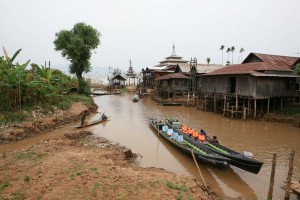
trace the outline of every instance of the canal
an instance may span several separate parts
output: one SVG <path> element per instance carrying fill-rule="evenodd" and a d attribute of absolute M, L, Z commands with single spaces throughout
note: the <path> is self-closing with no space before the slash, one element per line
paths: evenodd
<path fill-rule="evenodd" d="M 283 199 L 284 195 L 283 185 L 288 173 L 288 160 L 290 152 L 293 148 L 296 152 L 293 177 L 298 181 L 300 177 L 300 159 L 299 155 L 300 149 L 300 130 L 294 127 L 290 124 L 274 123 L 248 120 L 246 121 L 225 118 L 221 115 L 201 111 L 181 106 L 179 107 L 171 107 L 158 105 L 150 98 L 142 98 L 136 103 L 131 102 L 131 94 L 116 95 L 98 96 L 93 99 L 99 107 L 98 111 L 103 112 L 110 117 L 110 121 L 106 123 L 90 127 L 89 129 L 95 134 L 116 142 L 131 149 L 135 153 L 140 154 L 138 160 L 143 167 L 153 167 L 162 168 L 175 173 L 200 178 L 192 158 L 187 156 L 179 151 L 160 137 L 154 130 L 150 128 L 148 121 L 149 116 L 155 116 L 159 119 L 163 119 L 167 116 L 171 116 L 196 129 L 203 129 L 210 135 L 216 135 L 221 143 L 239 152 L 247 151 L 252 152 L 255 158 L 264 162 L 264 164 L 259 174 L 253 174 L 242 170 L 233 166 L 226 170 L 221 170 L 200 164 L 200 168 L 207 185 L 222 195 L 229 197 L 239 197 L 243 199 L 266 199 L 267 197 L 271 171 L 272 155 L 277 153 L 277 161 L 273 199 Z M 101 114 L 97 114 L 89 120 L 97 119 Z M 292 195 L 290 199 L 297 199 L 296 195 Z"/>

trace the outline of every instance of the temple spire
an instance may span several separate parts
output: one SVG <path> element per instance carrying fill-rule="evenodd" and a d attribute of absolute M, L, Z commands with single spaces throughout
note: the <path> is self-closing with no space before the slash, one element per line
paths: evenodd
<path fill-rule="evenodd" d="M 173 49 L 171 57 L 172 56 L 176 56 L 175 47 L 174 42 L 173 45 Z"/>

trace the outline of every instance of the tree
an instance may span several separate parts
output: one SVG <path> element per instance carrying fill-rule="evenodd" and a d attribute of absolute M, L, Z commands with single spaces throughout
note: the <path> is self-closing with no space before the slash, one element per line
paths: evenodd
<path fill-rule="evenodd" d="M 242 48 L 240 49 L 241 59 L 241 63 L 242 61 L 243 57 L 242 59 L 242 54 L 245 50 Z"/>
<path fill-rule="evenodd" d="M 67 58 L 71 63 L 69 67 L 70 73 L 76 75 L 78 79 L 79 85 L 78 93 L 84 93 L 85 89 L 83 88 L 86 84 L 85 85 L 83 80 L 82 75 L 85 71 L 85 74 L 91 70 L 90 57 L 91 59 L 92 50 L 96 49 L 100 42 L 100 38 L 101 34 L 95 29 L 91 26 L 84 23 L 78 23 L 74 25 L 73 29 L 69 30 L 61 30 L 60 32 L 56 33 L 56 37 L 54 41 L 55 49 L 57 51 L 61 51 L 62 56 Z"/>
<path fill-rule="evenodd" d="M 225 47 L 224 45 L 221 45 L 220 49 L 222 52 L 222 66 L 223 64 L 223 51 Z"/>
<path fill-rule="evenodd" d="M 209 57 L 207 57 L 206 62 L 209 64 L 211 60 Z"/>
<path fill-rule="evenodd" d="M 230 50 L 232 53 L 232 62 L 231 62 L 233 65 L 233 54 L 235 50 L 235 47 L 233 45 Z"/>
<path fill-rule="evenodd" d="M 5 56 L 5 59 L 4 57 L 0 57 L 0 87 L 1 99 L 0 97 L 1 102 L 0 111 L 3 103 L 4 106 L 6 104 L 3 102 L 8 102 L 8 108 L 14 112 L 17 108 L 19 104 L 21 109 L 21 92 L 23 87 L 27 84 L 26 77 L 26 68 L 30 61 L 29 59 L 26 63 L 25 63 L 21 65 L 19 63 L 13 64 L 15 57 L 21 52 L 21 48 L 10 58 L 7 53 L 5 49 L 6 48 L 3 48 Z"/>
<path fill-rule="evenodd" d="M 227 66 L 229 62 L 230 64 L 229 58 L 229 54 L 231 50 L 232 49 L 228 47 L 226 51 L 227 55 L 228 53 L 228 58 L 226 64 L 227 62 Z"/>

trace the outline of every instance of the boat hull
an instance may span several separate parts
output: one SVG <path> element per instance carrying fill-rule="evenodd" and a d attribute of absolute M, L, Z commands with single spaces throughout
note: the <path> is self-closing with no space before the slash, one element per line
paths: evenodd
<path fill-rule="evenodd" d="M 84 125 L 85 126 L 81 125 L 75 126 L 75 128 L 81 128 L 90 126 L 101 123 L 109 120 L 107 119 L 100 119 L 98 120 L 92 121 Z"/>
<path fill-rule="evenodd" d="M 199 162 L 204 163 L 209 165 L 220 169 L 224 169 L 228 167 L 229 159 L 219 155 L 212 152 L 209 153 L 211 154 L 205 155 L 206 156 L 200 154 L 197 152 L 193 151 L 195 156 L 195 157 Z M 149 122 L 152 127 L 166 140 L 173 145 L 179 150 L 184 153 L 190 156 L 192 156 L 191 149 L 187 148 L 171 139 L 168 135 L 161 130 L 161 129 L 164 124 L 162 123 L 158 123 L 155 118 L 149 118 Z M 204 150 L 201 146 L 201 149 L 207 152 L 210 152 L 205 149 Z"/>
<path fill-rule="evenodd" d="M 258 174 L 263 164 L 263 162 L 257 160 L 252 158 L 247 157 L 242 153 L 237 152 L 231 149 L 220 144 L 214 143 L 209 140 L 205 143 L 200 142 L 199 140 L 195 140 L 195 139 L 183 133 L 180 128 L 177 127 L 172 125 L 172 121 L 171 120 L 167 120 L 167 122 L 168 126 L 172 128 L 181 134 L 182 134 L 184 139 L 196 146 L 202 146 L 212 151 L 230 159 L 230 164 L 237 167 L 249 172 L 256 174 Z"/>

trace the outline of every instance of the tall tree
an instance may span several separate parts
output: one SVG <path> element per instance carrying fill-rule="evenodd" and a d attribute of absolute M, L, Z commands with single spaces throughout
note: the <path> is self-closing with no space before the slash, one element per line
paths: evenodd
<path fill-rule="evenodd" d="M 229 46 L 226 51 L 227 55 L 228 53 L 227 63 L 226 61 L 227 64 L 225 65 L 229 65 L 230 63 L 229 58 L 229 54 L 231 50 L 231 48 Z"/>
<path fill-rule="evenodd" d="M 101 34 L 95 29 L 91 26 L 84 23 L 78 23 L 70 30 L 62 30 L 55 34 L 56 36 L 54 43 L 56 51 L 61 51 L 62 56 L 67 58 L 71 63 L 69 69 L 71 74 L 76 74 L 79 84 L 79 88 L 78 93 L 84 93 L 86 84 L 82 77 L 82 74 L 91 71 L 90 57 L 91 59 L 92 50 L 96 49 L 100 42 L 100 38 Z"/>
<path fill-rule="evenodd" d="M 222 66 L 223 64 L 223 51 L 225 47 L 224 45 L 221 45 L 220 49 L 222 52 Z"/>
<path fill-rule="evenodd" d="M 242 57 L 242 54 L 245 50 L 242 48 L 240 49 L 241 59 L 241 63 L 243 59 Z"/>
<path fill-rule="evenodd" d="M 232 62 L 231 62 L 233 65 L 233 54 L 235 50 L 235 47 L 233 45 L 230 50 L 232 53 Z"/>
<path fill-rule="evenodd" d="M 209 64 L 211 60 L 208 56 L 206 60 L 207 64 Z"/>

